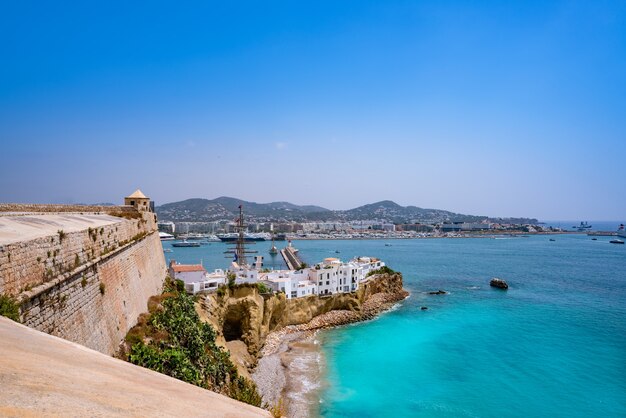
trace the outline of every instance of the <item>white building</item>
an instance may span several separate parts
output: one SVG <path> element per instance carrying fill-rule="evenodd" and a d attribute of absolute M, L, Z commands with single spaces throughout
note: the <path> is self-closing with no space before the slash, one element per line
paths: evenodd
<path fill-rule="evenodd" d="M 284 292 L 288 299 L 313 295 L 317 293 L 317 288 L 315 284 L 309 280 L 308 269 L 294 271 L 290 270 L 277 270 L 260 274 L 259 280 L 272 289 L 277 292 Z"/>
<path fill-rule="evenodd" d="M 185 286 L 185 290 L 189 293 L 194 294 L 203 291 L 211 291 L 215 290 L 220 286 L 226 284 L 226 274 L 222 269 L 217 269 L 211 273 L 207 272 L 202 265 L 187 265 L 177 264 L 174 259 L 170 263 L 169 269 L 170 277 L 184 282 Z"/>
<path fill-rule="evenodd" d="M 385 266 L 385 263 L 378 259 L 367 257 L 360 257 L 343 264 L 338 258 L 326 258 L 323 262 L 318 264 L 314 267 L 309 269 L 309 279 L 317 285 L 317 294 L 322 295 L 352 292 L 357 290 L 360 282 L 365 279 L 369 272 Z"/>
<path fill-rule="evenodd" d="M 169 221 L 161 221 L 157 222 L 157 227 L 160 232 L 162 232 L 170 234 L 174 234 L 176 229 L 174 223 Z"/>

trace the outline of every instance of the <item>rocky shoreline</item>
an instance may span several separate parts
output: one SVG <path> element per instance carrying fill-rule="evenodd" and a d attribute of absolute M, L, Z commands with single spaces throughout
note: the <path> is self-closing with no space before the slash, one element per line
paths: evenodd
<path fill-rule="evenodd" d="M 372 319 L 391 308 L 397 303 L 408 297 L 409 293 L 403 289 L 392 293 L 377 293 L 370 296 L 363 304 L 360 311 L 344 310 L 333 310 L 320 315 L 303 324 L 287 326 L 268 335 L 260 352 L 258 364 L 252 376 L 263 399 L 268 405 L 276 405 L 282 400 L 287 416 L 303 417 L 312 415 L 319 402 L 317 392 L 320 388 L 319 378 L 322 373 L 320 363 L 313 364 L 313 360 L 320 355 L 315 336 L 317 331 Z"/>

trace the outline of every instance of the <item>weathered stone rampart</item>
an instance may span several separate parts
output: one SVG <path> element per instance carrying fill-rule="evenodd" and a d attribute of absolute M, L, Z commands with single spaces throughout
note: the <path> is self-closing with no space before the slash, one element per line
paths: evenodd
<path fill-rule="evenodd" d="M 129 329 L 134 325 L 139 314 L 145 311 L 148 297 L 160 293 L 166 270 L 161 244 L 156 229 L 156 219 L 152 212 L 137 212 L 134 208 L 106 207 L 119 216 L 91 212 L 56 211 L 10 215 L 6 212 L 0 217 L 0 293 L 12 296 L 20 302 L 22 322 L 31 327 L 81 344 L 107 354 L 113 354 Z"/>
<path fill-rule="evenodd" d="M 50 204 L 32 204 L 10 203 L 0 203 L 0 217 L 5 213 L 65 213 L 69 212 L 78 213 L 137 213 L 137 210 L 131 206 L 99 205 L 72 205 Z"/>

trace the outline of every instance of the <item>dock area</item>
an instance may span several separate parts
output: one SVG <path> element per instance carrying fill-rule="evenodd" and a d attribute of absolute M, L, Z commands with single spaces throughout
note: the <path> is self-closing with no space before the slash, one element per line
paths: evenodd
<path fill-rule="evenodd" d="M 292 248 L 291 243 L 285 248 L 280 250 L 281 255 L 286 263 L 289 270 L 299 270 L 303 264 L 298 255 L 298 250 L 293 247 Z"/>

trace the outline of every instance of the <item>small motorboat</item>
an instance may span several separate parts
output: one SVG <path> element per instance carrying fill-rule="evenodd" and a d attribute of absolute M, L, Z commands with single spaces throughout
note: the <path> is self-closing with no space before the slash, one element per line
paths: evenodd
<path fill-rule="evenodd" d="M 597 238 L 592 238 L 591 240 L 597 241 Z"/>
<path fill-rule="evenodd" d="M 551 238 L 548 240 L 553 242 L 556 240 L 552 238 Z"/>
<path fill-rule="evenodd" d="M 619 239 L 615 239 L 608 242 L 611 242 L 609 243 L 616 244 L 624 244 L 624 241 Z"/>

